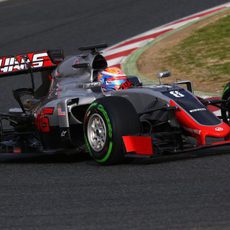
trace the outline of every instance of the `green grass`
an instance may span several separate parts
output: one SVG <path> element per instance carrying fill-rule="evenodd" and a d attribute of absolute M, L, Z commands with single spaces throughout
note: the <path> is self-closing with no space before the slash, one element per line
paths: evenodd
<path fill-rule="evenodd" d="M 191 36 L 187 38 L 171 49 L 168 54 L 165 58 L 165 62 L 169 63 L 179 70 L 186 73 L 191 74 L 197 74 L 198 77 L 207 78 L 210 80 L 216 80 L 221 78 L 223 80 L 230 80 L 230 15 L 227 15 L 215 22 L 194 32 Z"/>

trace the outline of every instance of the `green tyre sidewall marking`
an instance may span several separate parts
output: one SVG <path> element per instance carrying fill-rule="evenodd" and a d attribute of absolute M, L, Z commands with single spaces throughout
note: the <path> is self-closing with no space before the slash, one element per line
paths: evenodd
<path fill-rule="evenodd" d="M 108 149 L 105 155 L 102 159 L 99 159 L 95 158 L 94 154 L 93 154 L 89 144 L 88 139 L 85 132 L 84 136 L 86 145 L 90 155 L 92 157 L 97 161 L 95 162 L 101 163 L 105 163 L 108 159 L 110 156 L 112 152 L 113 147 L 112 136 L 112 126 L 108 115 L 106 111 L 102 105 L 95 102 L 96 103 L 92 103 L 88 109 L 87 113 L 86 114 L 87 116 L 90 112 L 90 110 L 95 108 L 97 110 L 101 112 L 105 120 L 108 130 L 108 138 L 109 140 Z"/>

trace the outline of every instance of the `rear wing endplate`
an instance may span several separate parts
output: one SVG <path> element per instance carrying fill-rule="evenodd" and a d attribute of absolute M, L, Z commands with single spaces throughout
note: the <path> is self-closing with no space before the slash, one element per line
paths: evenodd
<path fill-rule="evenodd" d="M 0 78 L 3 77 L 14 75 L 22 74 L 26 73 L 37 72 L 56 68 L 56 67 L 60 62 L 64 60 L 63 50 L 45 50 L 47 51 L 32 52 L 24 54 L 22 54 L 14 56 L 8 56 L 0 57 Z"/>

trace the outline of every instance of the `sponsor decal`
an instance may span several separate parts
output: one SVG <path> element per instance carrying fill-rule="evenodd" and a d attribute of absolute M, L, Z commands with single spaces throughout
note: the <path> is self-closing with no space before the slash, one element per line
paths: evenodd
<path fill-rule="evenodd" d="M 132 87 L 133 85 L 131 81 L 127 80 L 125 82 L 120 85 L 119 89 L 127 89 Z"/>
<path fill-rule="evenodd" d="M 0 74 L 8 73 L 12 73 L 29 69 L 30 68 L 34 69 L 37 68 L 54 66 L 54 65 L 49 57 L 47 52 L 40 52 L 38 53 L 29 53 L 24 55 L 20 55 L 13 57 L 0 57 Z"/>
<path fill-rule="evenodd" d="M 67 133 L 66 129 L 65 131 L 64 129 L 61 133 L 61 137 L 65 137 Z"/>
<path fill-rule="evenodd" d="M 66 114 L 65 109 L 62 109 L 59 105 L 58 110 L 58 116 L 66 116 Z"/>
<path fill-rule="evenodd" d="M 224 130 L 222 127 L 217 127 L 216 126 L 215 131 L 220 132 Z"/>
<path fill-rule="evenodd" d="M 170 91 L 170 94 L 177 98 L 182 98 L 186 96 L 178 91 Z"/>
<path fill-rule="evenodd" d="M 96 87 L 100 87 L 101 86 L 101 82 L 93 82 L 91 83 L 87 83 L 83 84 L 83 88 L 88 89 Z"/>
<path fill-rule="evenodd" d="M 202 111 L 206 111 L 206 108 L 197 108 L 195 109 L 189 110 L 190 114 L 191 113 Z"/>

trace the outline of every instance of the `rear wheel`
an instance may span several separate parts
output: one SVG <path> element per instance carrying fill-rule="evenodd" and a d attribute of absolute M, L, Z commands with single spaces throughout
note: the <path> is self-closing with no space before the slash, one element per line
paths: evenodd
<path fill-rule="evenodd" d="M 230 125 L 230 82 L 225 86 L 224 91 L 222 98 L 224 100 L 226 100 L 226 103 L 224 104 L 222 109 L 221 110 L 222 117 L 224 122 L 225 122 Z"/>
<path fill-rule="evenodd" d="M 89 107 L 86 113 L 84 121 L 84 131 L 85 141 L 88 148 L 90 154 L 95 160 L 97 162 L 104 165 L 120 163 L 124 158 L 124 152 L 123 145 L 122 136 L 127 135 L 132 135 L 140 133 L 140 124 L 138 116 L 132 104 L 126 99 L 122 97 L 113 97 L 111 96 L 98 99 Z"/>

